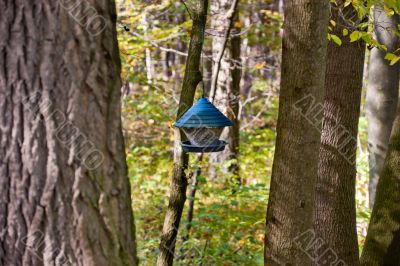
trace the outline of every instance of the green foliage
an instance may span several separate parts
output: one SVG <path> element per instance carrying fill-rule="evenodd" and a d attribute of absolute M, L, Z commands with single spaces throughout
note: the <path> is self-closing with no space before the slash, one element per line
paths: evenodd
<path fill-rule="evenodd" d="M 190 241 L 185 246 L 185 252 L 182 254 L 184 258 L 176 264 L 179 265 L 198 265 L 201 261 L 207 265 L 261 265 L 263 260 L 262 251 L 263 247 L 264 225 L 265 216 L 260 213 L 260 209 L 265 210 L 265 203 L 268 194 L 265 183 L 250 184 L 237 188 L 236 185 L 223 180 L 217 180 L 215 181 L 208 181 L 200 185 L 197 197 L 194 223 Z M 182 246 L 182 242 L 178 242 L 178 247 Z"/>
<path fill-rule="evenodd" d="M 353 31 L 350 35 L 350 42 L 354 42 L 357 41 L 363 37 L 363 34 L 359 31 Z"/>
<path fill-rule="evenodd" d="M 393 65 L 397 63 L 400 59 L 400 57 L 395 54 L 391 53 L 387 53 L 385 57 L 385 59 L 390 61 L 390 65 Z"/>
<path fill-rule="evenodd" d="M 373 34 L 375 25 L 372 13 L 373 13 L 374 4 L 377 5 L 382 6 L 388 16 L 392 16 L 395 14 L 399 14 L 399 10 L 400 2 L 395 0 L 373 1 L 375 0 L 347 0 L 343 3 L 336 0 L 331 0 L 331 8 L 339 10 L 339 13 L 344 24 L 345 28 L 342 33 L 343 37 L 349 36 L 350 42 L 363 41 L 371 48 L 375 47 L 382 50 L 387 51 L 387 47 L 377 41 Z M 395 51 L 395 53 L 388 53 L 385 58 L 385 59 L 389 60 L 391 65 L 396 64 L 400 59 L 400 58 L 396 53 L 399 51 Z M 328 39 L 334 41 L 339 47 L 342 43 L 341 37 L 328 33 Z M 333 32 L 333 28 L 337 26 L 337 22 L 333 20 L 330 20 L 329 30 Z M 356 11 L 357 15 L 354 17 L 348 9 L 351 5 Z M 390 29 L 392 34 L 400 36 L 399 29 Z"/>
<path fill-rule="evenodd" d="M 341 46 L 342 44 L 342 40 L 336 35 L 332 34 L 328 34 L 328 39 L 330 40 L 332 39 L 337 45 Z"/>

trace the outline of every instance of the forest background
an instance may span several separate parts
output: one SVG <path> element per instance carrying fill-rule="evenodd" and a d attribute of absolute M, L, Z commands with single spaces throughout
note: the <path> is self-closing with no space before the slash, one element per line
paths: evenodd
<path fill-rule="evenodd" d="M 175 265 L 262 265 L 265 228 L 265 216 L 274 150 L 278 109 L 283 11 L 283 1 L 247 0 L 238 3 L 238 16 L 233 25 L 235 30 L 232 34 L 240 39 L 240 56 L 238 64 L 241 71 L 238 119 L 240 123 L 240 140 L 239 159 L 226 160 L 221 163 L 214 162 L 207 157 L 200 163 L 192 155 L 189 172 L 194 173 L 200 168 L 201 172 L 197 179 L 197 192 L 195 197 L 194 214 L 189 239 L 185 239 L 187 228 L 187 208 L 185 207 L 179 235 L 176 243 L 178 258 Z M 123 123 L 135 218 L 139 259 L 143 265 L 155 265 L 169 191 L 172 167 L 174 135 L 172 125 L 175 121 L 185 64 L 192 23 L 183 3 L 170 1 L 130 1 L 122 0 L 117 2 L 118 20 L 118 38 L 122 62 L 123 96 Z M 365 238 L 370 214 L 368 194 L 368 181 L 369 177 L 365 97 L 368 80 L 368 71 L 364 71 L 364 84 L 358 137 L 356 198 L 357 210 L 357 229 L 361 251 Z M 221 14 L 211 9 L 208 15 L 201 65 L 204 83 L 209 87 L 212 74 L 213 40 L 222 36 L 225 28 L 214 21 Z M 343 36 L 329 35 L 330 40 L 340 46 L 342 38 L 364 39 L 368 43 L 373 43 L 371 22 L 364 25 L 364 32 L 350 36 L 343 31 Z M 238 188 L 236 174 L 225 170 L 233 165 L 238 165 L 241 184 Z M 368 65 L 369 53 L 367 49 L 365 69 Z M 396 56 L 389 57 L 393 63 L 398 60 Z M 335 27 L 335 21 L 331 20 L 329 27 Z M 196 99 L 201 96 L 201 90 L 197 90 Z M 223 110 L 226 115 L 230 110 Z M 365 9 L 368 14 L 373 11 Z"/>

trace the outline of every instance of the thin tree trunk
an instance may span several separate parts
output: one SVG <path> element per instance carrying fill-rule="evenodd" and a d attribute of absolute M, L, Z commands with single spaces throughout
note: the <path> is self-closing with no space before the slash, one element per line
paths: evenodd
<path fill-rule="evenodd" d="M 147 77 L 147 81 L 148 83 L 152 83 L 154 76 L 154 72 L 152 58 L 151 52 L 150 48 L 147 47 L 145 50 L 145 61 Z M 149 40 L 148 36 L 148 32 L 149 24 L 147 20 L 147 16 L 145 13 L 142 18 L 142 24 L 144 33 L 144 37 Z"/>
<path fill-rule="evenodd" d="M 170 52 L 166 52 L 164 51 L 160 54 L 162 54 L 162 60 L 163 76 L 162 76 L 164 81 L 169 81 L 170 76 L 171 78 L 170 63 L 170 59 L 172 54 Z"/>
<path fill-rule="evenodd" d="M 190 236 L 190 232 L 192 227 L 192 223 L 194 215 L 194 212 L 195 198 L 197 190 L 198 182 L 198 178 L 201 174 L 202 170 L 200 165 L 203 159 L 203 154 L 198 155 L 197 163 L 198 167 L 194 173 L 190 172 L 188 175 L 188 179 L 192 178 L 192 183 L 190 187 L 189 196 L 187 215 L 186 218 L 187 222 L 185 227 L 186 231 L 182 237 L 182 243 L 181 247 L 179 251 L 179 257 L 176 259 L 180 260 L 184 258 L 186 254 L 185 242 L 189 241 Z"/>
<path fill-rule="evenodd" d="M 214 102 L 217 107 L 234 122 L 234 126 L 225 128 L 220 137 L 229 143 L 223 152 L 210 154 L 209 159 L 209 175 L 212 179 L 216 177 L 216 167 L 221 166 L 223 162 L 230 161 L 229 166 L 222 169 L 225 173 L 231 173 L 235 179 L 239 179 L 239 169 L 238 165 L 239 153 L 239 122 L 238 118 L 240 90 L 241 69 L 237 62 L 240 62 L 240 36 L 236 35 L 231 37 L 227 36 L 214 36 L 213 41 L 213 45 L 214 71 L 213 75 L 218 75 L 217 79 L 214 76 L 211 85 L 211 98 L 215 95 Z M 234 33 L 238 33 L 241 29 L 234 27 L 234 22 L 238 20 L 237 5 L 237 0 L 233 1 L 229 0 L 222 0 L 213 2 L 211 8 L 213 15 L 212 28 L 222 30 Z M 227 19 L 226 17 L 232 9 L 233 15 Z M 219 58 L 222 50 L 224 57 Z M 218 73 L 214 72 L 219 68 Z M 226 43 L 228 47 L 224 47 Z"/>
<path fill-rule="evenodd" d="M 228 93 L 229 97 L 229 112 L 227 112 L 234 125 L 229 128 L 228 139 L 228 150 L 223 152 L 227 155 L 227 159 L 231 161 L 228 170 L 239 182 L 241 184 L 241 179 L 239 173 L 239 159 L 240 137 L 240 122 L 238 117 L 239 113 L 240 89 L 240 85 L 242 72 L 241 67 L 241 40 L 240 36 L 233 36 L 231 39 L 231 45 L 230 49 L 231 57 L 234 62 L 231 68 L 231 74 L 232 78 L 231 89 Z M 239 33 L 240 29 L 235 27 L 232 33 Z M 239 21 L 238 14 L 238 10 L 235 16 L 237 21 Z"/>
<path fill-rule="evenodd" d="M 78 3 L 34 0 L 28 0 L 0 1 L 0 125 L 0 265 L 6 266 L 33 265 L 83 265 L 87 266 L 116 265 L 137 265 L 130 187 L 127 175 L 120 112 L 120 96 L 121 90 L 120 63 L 115 26 L 116 13 L 114 1 L 95 1 Z M 87 10 L 96 11 L 84 19 L 81 15 Z M 95 26 L 92 22 L 100 23 Z"/>
<path fill-rule="evenodd" d="M 356 225 L 355 194 L 356 164 L 357 139 L 361 97 L 365 51 L 365 43 L 361 41 L 351 43 L 348 37 L 342 39 L 341 47 L 332 41 L 328 45 L 326 77 L 325 85 L 326 93 L 324 107 L 324 115 L 321 142 L 318 178 L 316 190 L 316 200 L 315 223 L 316 239 L 322 239 L 322 247 L 315 250 L 315 265 L 321 265 L 321 260 L 330 261 L 331 265 L 338 260 L 342 260 L 348 265 L 358 265 L 359 261 Z M 333 8 L 332 18 L 337 24 L 331 33 L 341 37 L 345 23 L 337 12 L 338 8 Z M 346 14 L 352 13 L 357 16 L 351 4 Z"/>
<path fill-rule="evenodd" d="M 192 185 L 190 191 L 190 198 L 188 207 L 187 218 L 187 224 L 186 228 L 187 230 L 186 235 L 182 236 L 183 241 L 187 241 L 189 239 L 190 231 L 192 224 L 194 210 L 195 196 L 197 189 L 198 181 L 198 177 L 201 173 L 200 165 L 203 159 L 203 153 L 198 156 L 197 165 L 198 163 L 199 167 L 194 174 L 193 179 Z M 225 34 L 225 39 L 220 40 L 224 45 L 219 47 L 220 51 L 213 51 L 219 54 L 223 53 L 225 49 L 225 45 L 228 37 L 228 34 Z M 215 81 L 219 80 L 219 75 L 221 71 L 215 72 L 215 76 L 211 76 L 210 85 L 212 88 L 212 84 L 216 85 Z M 228 29 L 225 29 L 225 32 L 230 32 L 230 28 L 232 27 L 232 22 L 235 15 L 231 16 L 233 17 L 228 17 Z M 233 2 L 230 6 L 231 7 L 228 11 L 233 8 L 234 10 L 237 6 L 237 2 Z M 223 58 L 219 56 L 215 63 L 220 65 Z M 239 40 L 239 49 L 240 47 L 240 38 Z M 240 83 L 240 72 L 239 74 L 239 81 Z M 235 84 L 239 87 L 239 83 Z M 224 15 L 228 12 L 223 12 Z M 203 84 L 206 87 L 207 83 Z M 238 52 L 240 56 L 240 49 Z M 215 12 L 217 10 L 212 10 Z M 224 17 L 220 19 L 225 19 Z M 238 75 L 235 76 L 238 77 Z M 214 103 L 214 99 L 213 100 Z"/>
<path fill-rule="evenodd" d="M 284 11 L 284 0 L 278 0 L 278 11 L 281 13 L 285 12 Z"/>
<path fill-rule="evenodd" d="M 171 61 L 170 65 L 172 66 L 173 72 L 172 70 L 173 88 L 174 96 L 178 94 L 181 87 L 182 82 L 182 78 L 180 73 L 181 69 L 181 67 L 185 62 L 185 57 L 174 54 Z M 174 17 L 173 22 L 174 23 L 178 25 L 183 23 L 186 19 L 186 13 L 182 11 L 178 11 Z M 176 42 L 174 45 L 176 50 L 183 52 L 185 52 L 188 50 L 183 41 L 182 38 L 176 38 Z M 180 10 L 179 7 L 182 3 L 178 1 L 179 2 L 175 2 L 175 8 L 176 10 Z"/>
<path fill-rule="evenodd" d="M 369 204 L 372 209 L 375 198 L 375 194 L 380 172 L 383 167 L 384 162 L 387 151 L 389 139 L 395 117 L 399 93 L 399 63 L 392 66 L 389 65 L 389 61 L 384 59 L 387 52 L 394 52 L 398 47 L 399 38 L 392 31 L 397 31 L 397 26 L 400 22 L 398 14 L 388 17 L 385 11 L 376 3 L 374 10 L 374 28 L 376 37 L 379 42 L 387 47 L 388 51 L 384 51 L 377 48 L 372 48 L 369 65 L 368 86 L 366 103 L 368 126 L 369 167 L 370 168 L 369 187 Z"/>
<path fill-rule="evenodd" d="M 204 90 L 204 94 L 209 96 L 211 88 L 212 72 L 212 67 L 213 63 L 212 60 L 211 60 L 205 57 L 213 58 L 212 57 L 212 52 L 207 49 L 205 49 L 203 53 L 203 76 Z"/>
<path fill-rule="evenodd" d="M 198 179 L 201 174 L 202 170 L 201 169 L 201 163 L 203 159 L 203 154 L 199 154 L 197 162 L 198 167 L 194 173 L 193 176 L 192 184 L 189 195 L 189 201 L 187 215 L 186 233 L 182 238 L 183 242 L 189 240 L 190 234 L 190 232 L 192 225 L 194 210 L 195 197 L 197 190 L 198 183 Z"/>
<path fill-rule="evenodd" d="M 313 228 L 314 200 L 314 194 L 317 177 L 318 159 L 320 144 L 320 123 L 311 124 L 306 112 L 314 106 L 306 106 L 300 109 L 296 107 L 301 99 L 312 99 L 311 103 L 323 102 L 327 43 L 327 30 L 329 11 L 329 1 L 313 0 L 288 0 L 285 4 L 285 16 L 282 52 L 282 71 L 276 147 L 272 172 L 272 176 L 266 223 L 265 252 L 265 265 L 312 265 L 307 253 L 302 250 L 294 242 L 296 237 Z"/>
<path fill-rule="evenodd" d="M 242 72 L 243 76 L 241 80 L 240 89 L 240 95 L 244 95 L 246 97 L 249 95 L 253 84 L 253 78 L 254 78 L 250 72 L 252 67 L 251 68 L 252 62 L 251 58 L 252 54 L 252 47 L 249 39 L 249 35 L 247 34 L 242 37 L 241 46 L 242 53 L 240 63 L 241 61 Z M 244 28 L 250 28 L 254 22 L 252 20 L 252 15 L 251 17 L 252 12 L 253 4 L 250 8 L 250 15 L 242 17 L 242 20 Z"/>
<path fill-rule="evenodd" d="M 186 198 L 186 191 L 188 182 L 185 173 L 188 166 L 188 154 L 183 151 L 181 145 L 181 141 L 185 138 L 184 134 L 175 128 L 174 169 L 171 184 L 171 188 L 168 209 L 165 217 L 160 246 L 160 251 L 157 262 L 158 266 L 172 265 L 174 257 L 177 234 Z M 208 0 L 200 0 L 196 2 L 195 7 L 189 11 L 193 20 L 192 32 L 185 72 L 177 115 L 177 118 L 181 117 L 190 107 L 193 103 L 196 88 L 203 78 L 200 72 L 200 61 L 204 39 L 204 35 L 207 13 Z"/>
<path fill-rule="evenodd" d="M 186 235 L 183 236 L 182 239 L 185 243 L 189 238 L 192 224 L 194 210 L 195 196 L 197 189 L 198 181 L 198 177 L 201 173 L 201 169 L 200 165 L 203 159 L 203 154 L 200 154 L 198 157 L 197 163 L 199 167 L 194 174 L 192 184 L 190 191 L 190 198 L 188 208 L 187 216 Z M 233 19 L 236 15 L 234 13 L 233 16 L 227 18 L 228 22 L 228 27 L 225 31 L 225 36 L 223 40 L 219 40 L 222 44 L 219 51 L 213 51 L 219 54 L 224 53 L 225 47 L 232 24 Z M 203 79 L 204 84 L 203 93 L 205 93 L 207 84 L 209 83 L 211 87 L 216 86 L 216 83 L 219 79 L 219 75 L 221 71 L 217 71 L 211 78 L 210 82 L 205 83 Z M 229 13 L 231 10 L 235 11 L 238 2 L 236 1 L 231 4 L 227 12 L 223 12 L 223 14 Z M 236 85 L 239 92 L 240 80 L 240 71 L 235 77 L 239 79 Z M 215 64 L 220 65 L 223 58 L 217 56 Z M 239 51 L 235 50 L 240 58 L 240 37 L 239 39 Z M 214 97 L 212 96 L 212 100 L 214 103 Z M 233 126 L 238 128 L 238 124 Z M 215 9 L 213 12 L 217 12 Z M 214 154 L 210 154 L 211 157 Z M 220 19 L 225 19 L 224 17 Z M 228 68 L 228 73 L 230 70 Z M 212 89 L 209 90 L 212 91 Z M 235 172 L 238 173 L 238 171 Z"/>
<path fill-rule="evenodd" d="M 375 265 L 396 266 L 400 265 L 400 162 L 400 109 L 398 109 L 396 119 L 394 123 L 390 139 L 389 146 L 383 169 L 381 173 L 377 188 L 375 202 L 369 226 L 366 240 L 361 258 L 361 264 L 366 266 Z"/>

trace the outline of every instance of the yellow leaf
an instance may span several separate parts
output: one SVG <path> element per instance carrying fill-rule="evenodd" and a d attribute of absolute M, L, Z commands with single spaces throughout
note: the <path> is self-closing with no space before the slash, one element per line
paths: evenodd
<path fill-rule="evenodd" d="M 264 63 L 257 63 L 255 66 L 256 69 L 258 70 L 263 68 L 264 67 Z"/>
<path fill-rule="evenodd" d="M 337 36 L 333 34 L 331 34 L 331 39 L 339 46 L 343 45 L 342 44 L 342 43 L 341 39 Z"/>
<path fill-rule="evenodd" d="M 400 57 L 392 53 L 388 53 L 386 54 L 384 59 L 389 60 L 390 62 L 390 64 L 391 66 L 397 63 L 400 59 Z"/>
<path fill-rule="evenodd" d="M 239 20 L 234 22 L 234 27 L 237 28 L 241 28 L 242 26 L 241 21 Z"/>
<path fill-rule="evenodd" d="M 353 31 L 350 35 L 350 42 L 354 42 L 358 40 L 362 37 L 362 33 L 358 31 Z"/>
<path fill-rule="evenodd" d="M 387 16 L 390 17 L 394 15 L 394 10 L 389 8 L 385 5 L 383 6 L 385 13 L 386 11 Z"/>
<path fill-rule="evenodd" d="M 344 28 L 346 29 L 343 29 L 343 36 L 347 36 L 349 32 L 348 29 Z"/>
<path fill-rule="evenodd" d="M 396 58 L 397 56 L 395 54 L 391 53 L 387 53 L 384 58 L 384 59 L 388 60 L 392 60 Z"/>

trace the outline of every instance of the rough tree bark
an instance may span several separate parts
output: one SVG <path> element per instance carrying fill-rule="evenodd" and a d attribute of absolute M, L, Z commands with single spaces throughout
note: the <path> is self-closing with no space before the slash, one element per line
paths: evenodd
<path fill-rule="evenodd" d="M 11 0 L 0 1 L 0 113 L 0 265 L 6 266 L 31 265 L 137 265 L 133 218 L 131 207 L 130 186 L 128 182 L 120 115 L 120 63 L 115 26 L 116 14 L 114 1 L 91 1 L 94 5 L 76 1 Z"/>
<path fill-rule="evenodd" d="M 370 168 L 369 187 L 369 204 L 372 209 L 375 198 L 375 194 L 380 172 L 383 166 L 388 146 L 389 139 L 396 113 L 399 93 L 399 64 L 395 64 L 394 66 L 390 66 L 389 61 L 384 59 L 386 52 L 377 48 L 372 48 L 371 53 L 369 67 L 367 96 L 366 99 L 366 112 L 368 123 L 369 170 Z M 386 13 L 380 5 L 376 4 L 374 10 L 374 29 L 376 38 L 379 42 L 387 47 L 387 52 L 393 52 L 398 48 L 399 40 L 398 36 L 392 32 L 397 30 L 397 26 L 400 22 L 399 16 L 395 15 L 388 17 Z"/>
<path fill-rule="evenodd" d="M 230 161 L 229 166 L 221 169 L 226 173 L 231 173 L 234 178 L 239 179 L 239 169 L 238 165 L 239 153 L 239 129 L 240 127 L 238 118 L 240 90 L 241 69 L 240 68 L 240 37 L 236 34 L 241 30 L 236 27 L 234 22 L 238 20 L 237 5 L 238 0 L 224 0 L 220 1 L 214 1 L 211 6 L 212 18 L 212 28 L 217 30 L 216 34 L 213 38 L 213 45 L 212 49 L 214 61 L 214 71 L 217 67 L 217 64 L 221 64 L 215 84 L 211 83 L 211 92 L 215 92 L 214 104 L 226 115 L 234 122 L 234 126 L 225 128 L 221 134 L 221 138 L 229 142 L 224 151 L 210 154 L 209 159 L 209 177 L 216 178 L 216 168 L 224 162 Z M 224 37 L 221 31 L 227 31 L 227 27 L 234 35 Z M 221 51 L 223 51 L 223 56 L 219 62 L 216 62 Z M 232 16 L 227 19 L 226 16 L 230 14 L 233 7 Z M 227 42 L 227 47 L 224 46 Z"/>
<path fill-rule="evenodd" d="M 307 110 L 311 110 L 313 102 L 322 102 L 324 95 L 325 67 L 327 44 L 327 29 L 329 13 L 329 1 L 313 0 L 288 0 L 285 4 L 285 16 L 282 52 L 282 71 L 276 145 L 266 223 L 265 252 L 265 265 L 311 265 L 311 261 L 307 254 L 293 242 L 296 237 L 313 228 L 314 192 L 317 178 L 318 158 L 320 143 L 320 123 L 310 124 L 312 117 L 308 118 Z M 313 99 L 302 108 L 296 108 L 296 103 L 302 99 Z"/>
<path fill-rule="evenodd" d="M 185 172 L 188 166 L 188 154 L 183 151 L 181 146 L 181 142 L 186 136 L 176 128 L 175 130 L 174 165 L 168 209 L 165 217 L 162 235 L 160 245 L 160 251 L 157 262 L 158 266 L 172 265 L 175 251 L 175 244 L 182 213 L 186 199 L 186 193 L 188 182 Z M 192 106 L 197 85 L 201 82 L 202 78 L 200 71 L 200 61 L 204 39 L 204 32 L 206 23 L 208 0 L 199 0 L 194 3 L 192 7 L 187 7 L 193 21 L 191 37 L 185 72 L 177 115 L 177 120 L 181 116 Z"/>
<path fill-rule="evenodd" d="M 398 109 L 396 119 L 394 123 L 388 148 L 388 153 L 386 157 L 384 165 L 377 187 L 375 202 L 369 226 L 366 240 L 361 258 L 361 265 L 369 266 L 372 265 L 391 265 L 396 266 L 400 265 L 400 109 Z"/>
<path fill-rule="evenodd" d="M 316 189 L 315 231 L 317 239 L 322 239 L 322 247 L 316 249 L 314 253 L 315 257 L 315 265 L 321 265 L 321 260 L 326 265 L 330 265 L 339 260 L 343 261 L 348 265 L 358 265 L 359 261 L 356 225 L 355 188 L 356 170 L 356 159 L 358 124 L 360 109 L 365 51 L 365 43 L 361 41 L 351 43 L 348 37 L 342 39 L 341 47 L 332 41 L 328 44 L 327 64 L 325 86 L 326 92 L 323 110 L 324 114 L 319 162 L 318 179 Z M 346 23 L 337 12 L 344 7 L 340 6 L 333 6 L 330 18 L 338 24 L 333 28 L 332 34 L 342 36 L 343 29 L 347 27 Z M 349 17 L 358 17 L 351 5 L 344 12 L 348 14 L 355 13 Z"/>

